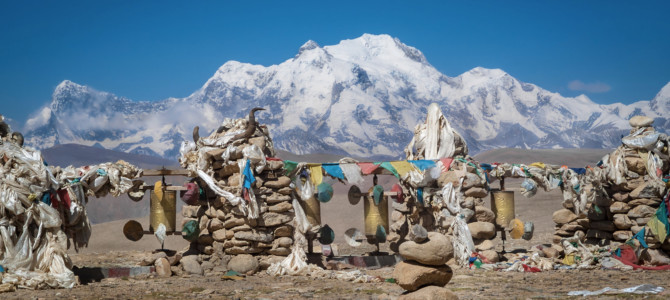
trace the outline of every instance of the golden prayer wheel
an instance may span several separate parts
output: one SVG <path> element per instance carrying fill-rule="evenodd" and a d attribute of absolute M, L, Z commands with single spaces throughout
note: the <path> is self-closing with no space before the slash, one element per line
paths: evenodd
<path fill-rule="evenodd" d="M 388 203 L 385 196 L 381 198 L 378 205 L 375 204 L 373 194 L 374 187 L 368 191 L 368 194 L 364 196 L 364 205 L 365 227 L 365 235 L 369 237 L 371 236 L 373 237 L 377 234 L 377 229 L 379 225 L 383 226 L 386 233 L 390 232 L 389 231 L 388 208 Z"/>
<path fill-rule="evenodd" d="M 174 232 L 176 229 L 176 191 L 168 190 L 162 190 L 162 198 L 152 190 L 150 194 L 150 231 L 154 233 L 162 222 L 166 228 L 166 232 Z"/>
<path fill-rule="evenodd" d="M 298 201 L 304 211 L 308 222 L 313 225 L 321 225 L 320 206 L 320 202 L 314 195 L 305 201 Z"/>
<path fill-rule="evenodd" d="M 496 214 L 495 223 L 502 228 L 507 228 L 510 223 L 515 217 L 514 192 L 512 191 L 491 190 L 491 210 Z"/>

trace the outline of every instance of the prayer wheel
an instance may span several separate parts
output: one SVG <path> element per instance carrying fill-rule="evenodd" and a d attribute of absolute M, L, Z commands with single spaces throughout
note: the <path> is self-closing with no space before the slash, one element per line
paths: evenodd
<path fill-rule="evenodd" d="M 374 200 L 373 193 L 374 187 L 369 190 L 367 195 L 364 196 L 365 234 L 368 237 L 376 235 L 378 226 L 381 225 L 384 229 L 387 234 L 389 231 L 388 208 L 388 201 L 386 201 L 386 197 L 382 197 L 377 205 Z"/>
<path fill-rule="evenodd" d="M 313 225 L 321 225 L 320 206 L 320 202 L 314 195 L 305 201 L 298 201 L 304 211 L 308 222 Z"/>
<path fill-rule="evenodd" d="M 491 208 L 495 215 L 496 216 L 495 220 L 495 224 L 503 228 L 507 228 L 512 220 L 515 218 L 514 197 L 514 192 L 510 191 L 491 190 Z"/>
<path fill-rule="evenodd" d="M 162 222 L 166 228 L 166 232 L 174 232 L 176 229 L 176 191 L 162 190 L 162 197 L 158 195 L 152 190 L 150 194 L 150 231 L 154 232 Z"/>

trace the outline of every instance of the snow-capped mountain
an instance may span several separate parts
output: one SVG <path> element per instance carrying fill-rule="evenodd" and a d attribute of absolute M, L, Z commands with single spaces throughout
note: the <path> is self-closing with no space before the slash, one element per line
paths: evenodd
<path fill-rule="evenodd" d="M 263 107 L 268 110 L 257 115 L 257 121 L 268 125 L 277 148 L 300 154 L 325 152 L 363 157 L 402 157 L 402 151 L 412 137 L 414 126 L 425 119 L 426 109 L 430 103 L 437 102 L 454 127 L 465 137 L 472 152 L 502 147 L 540 148 L 615 147 L 620 143 L 620 135 L 629 131 L 628 118 L 641 114 L 656 118 L 655 126 L 666 133 L 670 127 L 670 83 L 663 88 L 653 100 L 627 104 L 598 105 L 585 96 L 570 98 L 518 80 L 501 70 L 478 67 L 456 77 L 447 77 L 431 66 L 421 52 L 387 35 L 364 35 L 358 38 L 342 41 L 336 45 L 322 47 L 310 40 L 301 47 L 296 56 L 280 64 L 267 67 L 232 61 L 226 63 L 198 90 L 186 98 L 172 98 L 155 102 L 136 102 L 68 81 L 62 82 L 53 93 L 52 102 L 38 112 L 24 126 L 28 143 L 38 147 L 67 143 L 102 146 L 109 149 L 174 158 L 178 153 L 180 141 L 191 138 L 192 127 L 199 125 L 203 135 L 217 127 L 224 117 L 243 117 L 254 107 Z"/>

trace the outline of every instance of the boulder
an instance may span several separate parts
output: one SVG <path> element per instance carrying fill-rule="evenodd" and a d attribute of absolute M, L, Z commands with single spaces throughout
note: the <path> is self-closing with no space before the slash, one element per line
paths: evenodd
<path fill-rule="evenodd" d="M 462 188 L 464 189 L 468 189 L 474 187 L 482 187 L 483 183 L 480 177 L 477 175 L 473 173 L 466 173 L 466 175 L 463 182 Z"/>
<path fill-rule="evenodd" d="M 473 207 L 475 208 L 475 219 L 478 221 L 483 222 L 494 223 L 495 221 L 495 215 L 493 211 L 486 207 L 477 205 L 477 206 Z"/>
<path fill-rule="evenodd" d="M 629 229 L 633 226 L 633 222 L 630 219 L 626 214 L 616 214 L 614 215 L 613 216 L 613 222 L 616 228 L 621 230 L 625 230 Z"/>
<path fill-rule="evenodd" d="M 645 218 L 653 216 L 655 213 L 656 209 L 646 205 L 639 205 L 628 211 L 628 213 L 627 214 L 629 218 Z"/>
<path fill-rule="evenodd" d="M 636 173 L 641 175 L 646 173 L 646 169 L 644 160 L 642 158 L 638 157 L 625 157 L 625 162 L 628 170 Z"/>
<path fill-rule="evenodd" d="M 663 182 L 655 181 L 646 181 L 631 192 L 630 191 L 630 196 L 632 199 L 641 198 L 658 198 L 662 197 L 665 190 L 665 185 Z"/>
<path fill-rule="evenodd" d="M 630 198 L 629 197 L 629 193 L 625 193 L 617 192 L 618 193 L 614 193 L 612 196 L 615 201 L 624 202 L 628 202 Z"/>
<path fill-rule="evenodd" d="M 272 244 L 274 245 L 273 246 L 289 248 L 293 245 L 293 239 L 289 237 L 282 237 L 275 239 Z"/>
<path fill-rule="evenodd" d="M 291 196 L 289 195 L 282 194 L 278 193 L 274 193 L 269 196 L 266 199 L 267 204 L 271 204 L 283 202 L 291 201 Z"/>
<path fill-rule="evenodd" d="M 466 197 L 460 204 L 462 208 L 474 209 L 475 205 L 475 200 L 473 199 L 480 199 L 478 198 L 470 197 Z"/>
<path fill-rule="evenodd" d="M 474 239 L 489 239 L 495 237 L 495 226 L 493 223 L 483 222 L 475 222 L 467 224 L 470 231 Z"/>
<path fill-rule="evenodd" d="M 224 242 L 227 238 L 227 236 L 226 229 L 220 229 L 218 230 L 213 232 L 212 235 L 213 239 L 217 242 Z"/>
<path fill-rule="evenodd" d="M 421 243 L 425 241 L 428 237 L 428 233 L 426 229 L 422 226 L 419 224 L 414 224 L 410 229 L 408 236 L 409 237 L 407 238 L 416 243 Z M 444 263 L 439 263 L 442 264 Z"/>
<path fill-rule="evenodd" d="M 554 212 L 552 216 L 552 220 L 557 224 L 561 225 L 569 223 L 577 219 L 579 217 L 576 215 L 571 211 L 567 209 L 561 209 L 559 210 Z"/>
<path fill-rule="evenodd" d="M 500 261 L 500 258 L 498 253 L 494 250 L 485 250 L 480 253 L 480 254 L 483 258 L 487 259 L 490 263 L 496 263 Z"/>
<path fill-rule="evenodd" d="M 558 258 L 560 254 L 559 250 L 555 248 L 551 247 L 543 247 L 541 251 L 542 251 L 545 257 L 550 258 Z"/>
<path fill-rule="evenodd" d="M 233 257 L 228 263 L 228 267 L 229 269 L 243 274 L 254 273 L 258 270 L 259 266 L 258 260 L 254 256 L 247 254 L 241 254 Z"/>
<path fill-rule="evenodd" d="M 171 268 L 170 264 L 166 258 L 160 258 L 156 260 L 154 264 L 156 272 L 159 277 L 170 277 L 172 274 Z"/>
<path fill-rule="evenodd" d="M 443 287 L 433 286 L 427 286 L 420 289 L 410 293 L 404 294 L 397 298 L 399 300 L 459 300 L 458 296 L 448 289 Z"/>
<path fill-rule="evenodd" d="M 280 256 L 287 256 L 291 253 L 291 249 L 290 248 L 282 247 L 276 247 L 278 248 L 274 248 L 266 250 L 266 253 L 271 255 Z"/>
<path fill-rule="evenodd" d="M 141 262 L 140 263 L 141 266 L 149 266 L 154 265 L 155 261 L 161 258 L 166 258 L 167 256 L 165 252 L 159 251 L 143 257 Z"/>
<path fill-rule="evenodd" d="M 181 264 L 184 271 L 189 274 L 196 275 L 204 275 L 204 271 L 201 267 L 197 260 L 197 256 L 195 255 L 190 255 L 188 256 L 184 256 L 180 261 Z"/>
<path fill-rule="evenodd" d="M 427 285 L 444 286 L 448 283 L 453 275 L 451 268 L 447 265 L 435 266 L 425 266 L 416 262 L 404 261 L 397 264 L 392 275 L 398 285 L 399 285 L 404 289 L 411 292 Z"/>
<path fill-rule="evenodd" d="M 610 212 L 614 214 L 623 214 L 628 213 L 629 209 L 630 211 L 630 207 L 627 203 L 621 202 L 614 202 L 610 207 Z"/>
<path fill-rule="evenodd" d="M 646 264 L 655 266 L 666 265 L 670 264 L 670 257 L 660 249 L 646 249 L 641 252 L 640 259 Z"/>
<path fill-rule="evenodd" d="M 444 186 L 448 183 L 451 182 L 454 186 L 458 186 L 460 183 L 460 178 L 456 171 L 448 171 L 440 174 L 439 178 L 437 180 L 438 186 Z"/>
<path fill-rule="evenodd" d="M 453 247 L 451 239 L 438 232 L 429 232 L 426 241 L 422 243 L 417 243 L 413 241 L 407 241 L 399 245 L 399 253 L 407 260 L 416 261 L 423 264 L 436 266 L 443 265 L 453 256 Z"/>
<path fill-rule="evenodd" d="M 244 218 L 240 218 L 232 217 L 223 222 L 223 227 L 227 229 L 234 228 L 232 227 L 240 226 L 246 224 Z"/>
<path fill-rule="evenodd" d="M 479 251 L 490 250 L 491 250 L 495 248 L 495 245 L 493 241 L 487 239 L 482 241 L 478 244 L 475 245 L 475 249 Z"/>

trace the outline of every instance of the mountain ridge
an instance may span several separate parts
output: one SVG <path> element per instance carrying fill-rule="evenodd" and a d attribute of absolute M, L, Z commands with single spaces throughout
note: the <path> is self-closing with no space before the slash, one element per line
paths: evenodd
<path fill-rule="evenodd" d="M 644 114 L 656 119 L 655 125 L 662 131 L 669 131 L 670 119 L 658 112 L 670 107 L 670 82 L 653 99 L 625 105 L 620 103 L 606 105 L 596 104 L 586 96 L 566 97 L 533 84 L 522 82 L 500 69 L 474 68 L 455 77 L 448 77 L 432 67 L 421 51 L 387 35 L 364 35 L 358 38 L 342 41 L 336 45 L 322 47 L 311 39 L 301 46 L 295 56 L 277 65 L 265 66 L 233 61 L 225 62 L 201 88 L 184 98 L 170 98 L 155 102 L 135 101 L 65 80 L 56 87 L 50 105 L 43 108 L 25 123 L 27 144 L 41 148 L 63 143 L 98 144 L 108 149 L 173 158 L 177 156 L 181 141 L 190 139 L 192 128 L 197 125 L 205 132 L 213 130 L 226 118 L 244 117 L 250 108 L 259 106 L 267 109 L 256 118 L 269 127 L 277 148 L 300 154 L 313 153 L 330 153 L 363 157 L 400 158 L 403 150 L 413 135 L 413 126 L 424 121 L 427 105 L 436 101 L 454 127 L 464 136 L 473 153 L 501 147 L 524 148 L 613 148 L 620 143 L 620 136 L 629 130 L 627 119 L 635 115 Z"/>

